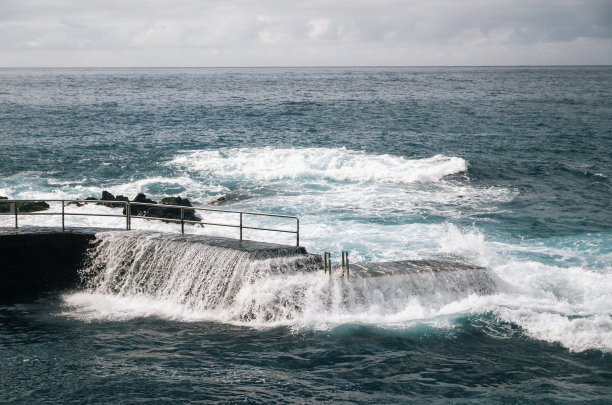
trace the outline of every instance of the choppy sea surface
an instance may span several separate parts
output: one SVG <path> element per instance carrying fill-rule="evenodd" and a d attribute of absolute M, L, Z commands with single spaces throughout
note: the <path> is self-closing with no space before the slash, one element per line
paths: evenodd
<path fill-rule="evenodd" d="M 49 69 L 0 69 L 0 195 L 12 198 L 85 198 L 106 191 L 133 197 L 140 191 L 155 199 L 178 194 L 205 208 L 219 197 L 228 198 L 223 208 L 300 216 L 300 242 L 311 253 L 331 252 L 336 264 L 343 249 L 348 250 L 352 263 L 414 260 L 454 262 L 483 267 L 496 286 L 485 294 L 469 287 L 469 275 L 446 280 L 444 287 L 402 276 L 342 279 L 298 271 L 249 281 L 223 306 L 202 307 L 185 293 L 166 293 L 163 298 L 140 292 L 95 289 L 51 293 L 37 300 L 0 305 L 0 402 L 37 403 L 115 403 L 208 401 L 231 402 L 336 402 L 359 403 L 453 402 L 611 403 L 612 388 L 612 67 L 522 67 L 510 68 Z M 94 217 L 70 217 L 68 226 L 122 227 L 124 220 Z M 245 238 L 293 244 L 293 236 L 245 230 Z M 132 225 L 138 229 L 177 232 L 177 225 L 139 220 Z M 189 226 L 187 232 L 237 237 L 235 229 Z M 20 218 L 21 225 L 59 225 L 58 216 Z M 76 212 L 114 213 L 116 209 L 100 206 L 71 207 Z M 292 226 L 262 219 L 252 224 Z M 12 226 L 12 218 L 0 217 L 0 226 Z"/>

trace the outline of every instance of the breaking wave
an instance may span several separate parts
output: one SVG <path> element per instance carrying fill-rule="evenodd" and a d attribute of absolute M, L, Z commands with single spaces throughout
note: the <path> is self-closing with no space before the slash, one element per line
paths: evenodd
<path fill-rule="evenodd" d="M 467 171 L 467 163 L 463 158 L 439 155 L 421 159 L 412 159 L 384 154 L 378 155 L 338 148 L 279 149 L 266 147 L 264 148 L 245 148 L 216 151 L 197 151 L 175 157 L 169 164 L 194 172 L 204 173 L 211 172 L 219 173 L 232 178 L 254 178 L 264 180 L 319 178 L 329 179 L 337 181 L 370 181 L 395 183 L 436 182 L 446 176 Z"/>

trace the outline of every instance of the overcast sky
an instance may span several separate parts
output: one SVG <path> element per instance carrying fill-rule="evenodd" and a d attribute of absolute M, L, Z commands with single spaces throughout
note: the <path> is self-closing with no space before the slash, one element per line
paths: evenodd
<path fill-rule="evenodd" d="M 0 66 L 255 66 L 438 65 L 612 64 L 612 0 L 305 0 L 301 1 L 279 0 L 252 1 L 237 0 L 0 0 Z"/>

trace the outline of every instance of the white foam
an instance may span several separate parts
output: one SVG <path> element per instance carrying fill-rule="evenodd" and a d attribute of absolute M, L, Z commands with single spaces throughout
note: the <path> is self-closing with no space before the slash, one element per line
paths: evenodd
<path fill-rule="evenodd" d="M 485 297 L 471 297 L 466 300 L 452 303 L 444 310 L 450 313 L 464 311 L 478 313 L 494 312 L 501 320 L 521 326 L 528 335 L 534 338 L 558 343 L 573 351 L 592 349 L 612 351 L 612 267 L 608 261 L 607 267 L 591 269 L 583 267 L 548 264 L 521 258 L 526 252 L 547 253 L 553 257 L 558 255 L 560 249 L 556 247 L 545 248 L 540 240 L 518 245 L 503 243 L 487 243 L 483 235 L 473 228 L 462 231 L 450 225 L 447 237 L 441 239 L 441 251 L 457 253 L 491 269 L 497 278 L 501 293 Z M 564 246 L 562 259 L 572 262 L 575 257 L 584 254 L 579 245 L 574 251 Z M 584 239 L 583 244 L 590 243 Z"/>
<path fill-rule="evenodd" d="M 196 202 L 205 203 L 213 199 L 212 196 L 226 193 L 229 189 L 223 185 L 212 183 L 203 183 L 186 176 L 165 177 L 157 176 L 127 182 L 119 184 L 104 186 L 92 185 L 84 186 L 85 179 L 70 181 L 59 181 L 55 179 L 45 177 L 40 173 L 29 172 L 0 181 L 0 195 L 16 199 L 83 199 L 89 197 L 95 197 L 100 198 L 102 191 L 106 190 L 115 195 L 124 195 L 132 198 L 142 192 L 153 198 L 159 198 L 169 195 L 178 195 L 185 196 Z"/>

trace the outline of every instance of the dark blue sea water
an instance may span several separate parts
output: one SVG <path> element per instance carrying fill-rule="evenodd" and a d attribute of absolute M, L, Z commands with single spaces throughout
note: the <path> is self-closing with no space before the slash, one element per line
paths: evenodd
<path fill-rule="evenodd" d="M 162 301 L 146 294 L 101 294 L 95 291 L 52 292 L 39 300 L 0 306 L 0 402 L 177 402 L 194 401 L 402 403 L 407 402 L 610 403 L 612 391 L 612 67 L 523 67 L 511 68 L 62 69 L 0 69 L 0 195 L 15 198 L 83 198 L 107 191 L 132 197 L 141 191 L 153 198 L 180 194 L 201 207 L 223 196 L 228 209 L 251 210 L 300 216 L 302 244 L 312 253 L 331 251 L 337 263 L 341 249 L 349 250 L 353 263 L 416 259 L 458 260 L 487 268 L 497 287 L 492 294 L 407 287 L 401 279 L 353 280 L 351 287 L 310 274 L 261 281 L 241 290 L 233 304 L 222 308 L 195 308 L 179 295 Z M 76 216 L 69 225 L 109 226 L 109 219 Z M 22 225 L 58 225 L 58 217 L 24 217 Z M 246 237 L 293 244 L 292 238 L 253 232 Z M 173 225 L 140 221 L 140 229 L 177 231 Z M 194 228 L 190 232 L 236 236 L 230 229 Z M 254 302 L 263 310 L 246 319 L 240 305 Z M 356 292 L 349 306 L 339 298 L 343 287 Z M 300 298 L 286 296 L 287 289 L 300 287 Z M 111 207 L 83 207 L 103 214 Z M 12 226 L 11 218 L 0 218 L 0 226 Z"/>

